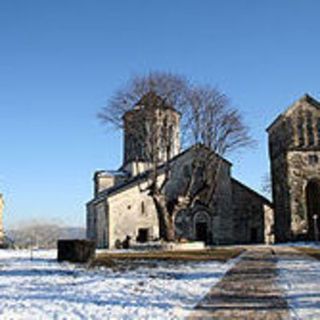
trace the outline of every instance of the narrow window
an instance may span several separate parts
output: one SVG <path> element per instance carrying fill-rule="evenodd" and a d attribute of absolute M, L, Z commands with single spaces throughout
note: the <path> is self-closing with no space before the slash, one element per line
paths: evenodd
<path fill-rule="evenodd" d="M 301 114 L 298 119 L 298 123 L 297 127 L 298 133 L 299 142 L 299 146 L 303 146 L 305 142 L 304 139 L 304 127 L 303 118 Z"/>
<path fill-rule="evenodd" d="M 320 145 L 320 118 L 318 118 L 317 121 L 317 131 L 318 145 Z"/>
<path fill-rule="evenodd" d="M 312 113 L 310 112 L 308 112 L 307 117 L 307 128 L 308 144 L 311 145 L 309 146 L 314 145 L 314 135 L 313 128 Z"/>
<path fill-rule="evenodd" d="M 142 200 L 141 205 L 141 213 L 144 214 L 145 214 L 145 204 Z"/>
<path fill-rule="evenodd" d="M 318 163 L 318 159 L 319 160 L 317 155 L 309 155 L 308 161 L 310 165 L 315 165 Z"/>

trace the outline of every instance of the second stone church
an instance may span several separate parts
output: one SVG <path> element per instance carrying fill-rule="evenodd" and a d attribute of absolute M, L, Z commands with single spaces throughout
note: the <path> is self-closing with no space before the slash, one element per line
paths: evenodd
<path fill-rule="evenodd" d="M 275 234 L 277 242 L 283 242 L 299 240 L 319 240 L 320 220 L 320 102 L 309 95 L 305 95 L 296 101 L 286 110 L 276 118 L 274 122 L 267 129 L 269 136 L 269 151 L 271 166 L 273 197 L 275 212 Z"/>

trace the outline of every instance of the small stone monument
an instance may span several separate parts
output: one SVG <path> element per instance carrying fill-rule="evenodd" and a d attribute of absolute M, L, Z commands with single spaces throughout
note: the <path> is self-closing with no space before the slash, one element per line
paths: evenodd
<path fill-rule="evenodd" d="M 83 239 L 85 240 L 72 239 L 67 240 L 58 240 L 58 261 L 66 261 L 82 263 L 88 262 L 89 260 L 94 258 L 95 254 L 95 249 L 96 245 L 95 241 L 89 240 Z"/>

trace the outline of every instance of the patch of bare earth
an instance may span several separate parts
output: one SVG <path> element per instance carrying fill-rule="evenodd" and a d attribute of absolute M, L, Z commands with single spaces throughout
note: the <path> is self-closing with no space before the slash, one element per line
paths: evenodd
<path fill-rule="evenodd" d="M 128 252 L 111 252 L 98 254 L 91 264 L 92 267 L 98 266 L 113 267 L 118 263 L 125 262 L 132 262 L 142 260 L 153 261 L 151 260 L 176 262 L 193 261 L 214 261 L 225 262 L 231 259 L 236 257 L 245 250 L 242 248 L 231 248 L 217 248 L 202 250 L 176 251 L 150 251 Z"/>

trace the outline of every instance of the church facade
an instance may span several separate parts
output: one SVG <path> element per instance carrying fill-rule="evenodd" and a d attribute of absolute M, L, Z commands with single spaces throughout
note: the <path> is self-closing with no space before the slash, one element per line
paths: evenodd
<path fill-rule="evenodd" d="M 306 95 L 294 103 L 273 122 L 267 130 L 269 138 L 269 151 L 271 168 L 272 186 L 275 215 L 275 234 L 277 242 L 282 242 L 298 240 L 311 240 L 318 239 L 320 207 L 320 102 L 308 95 Z"/>
<path fill-rule="evenodd" d="M 147 191 L 151 166 L 144 154 L 144 138 L 145 130 L 132 131 L 132 129 L 141 126 L 147 121 L 145 115 L 147 106 L 142 98 L 135 107 L 124 115 L 124 161 L 119 170 L 113 171 L 98 170 L 94 175 L 94 196 L 87 204 L 87 237 L 96 241 L 98 248 L 115 248 L 130 236 L 131 243 L 141 243 L 160 239 L 159 224 L 156 207 L 152 198 Z M 232 177 L 231 170 L 233 165 L 225 159 L 221 158 L 214 199 L 206 206 L 200 201 L 177 214 L 174 221 L 176 238 L 194 241 L 203 241 L 210 245 L 225 244 L 256 243 L 273 242 L 273 208 L 271 202 Z M 185 186 L 188 171 L 198 151 L 197 146 L 193 146 L 181 152 L 180 147 L 179 127 L 180 115 L 171 107 L 162 108 L 154 107 L 154 115 L 159 123 L 163 123 L 163 116 L 170 125 L 170 134 L 173 138 L 169 159 L 164 158 L 158 169 L 160 176 L 164 173 L 165 164 L 169 160 L 172 171 L 170 179 L 166 184 L 166 191 L 170 194 L 178 194 Z M 155 144 L 161 145 L 161 141 L 154 141 Z M 139 137 L 132 132 L 140 132 Z M 159 149 L 161 159 L 161 146 Z"/>

